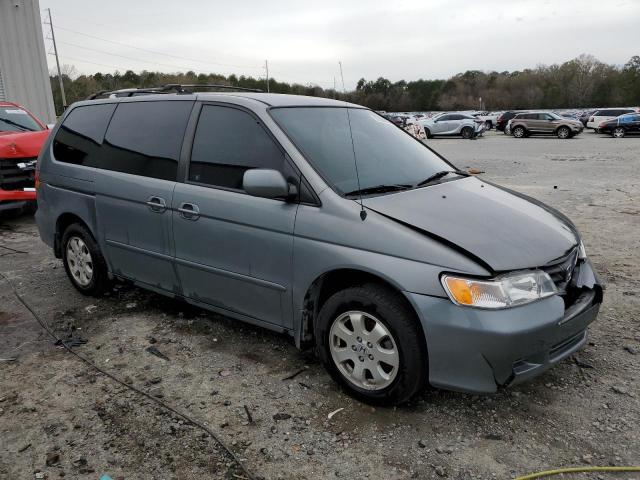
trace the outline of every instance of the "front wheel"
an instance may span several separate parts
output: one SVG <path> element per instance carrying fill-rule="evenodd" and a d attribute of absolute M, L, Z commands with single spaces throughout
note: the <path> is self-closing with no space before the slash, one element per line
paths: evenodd
<path fill-rule="evenodd" d="M 624 128 L 620 127 L 616 127 L 613 131 L 613 134 L 612 134 L 614 138 L 622 138 L 624 137 L 626 132 Z"/>
<path fill-rule="evenodd" d="M 97 296 L 103 293 L 109 288 L 110 284 L 106 262 L 98 246 L 90 232 L 82 225 L 78 223 L 69 226 L 65 231 L 62 238 L 62 253 L 65 270 L 74 287 L 82 294 L 87 295 Z"/>
<path fill-rule="evenodd" d="M 526 133 L 525 129 L 522 127 L 519 126 L 514 128 L 512 133 L 514 137 L 518 138 L 522 138 L 525 137 Z"/>
<path fill-rule="evenodd" d="M 571 133 L 569 128 L 567 127 L 559 127 L 557 131 L 557 137 L 561 139 L 566 139 L 570 137 Z"/>
<path fill-rule="evenodd" d="M 400 295 L 384 287 L 374 284 L 367 284 L 362 286 L 352 287 L 336 293 L 325 302 L 319 313 L 315 328 L 316 341 L 320 358 L 332 377 L 352 395 L 365 402 L 378 405 L 395 405 L 405 402 L 425 386 L 428 378 L 427 358 L 424 337 L 414 312 Z"/>
<path fill-rule="evenodd" d="M 431 132 L 428 128 L 424 128 L 426 138 L 429 139 L 433 138 L 433 136 Z"/>

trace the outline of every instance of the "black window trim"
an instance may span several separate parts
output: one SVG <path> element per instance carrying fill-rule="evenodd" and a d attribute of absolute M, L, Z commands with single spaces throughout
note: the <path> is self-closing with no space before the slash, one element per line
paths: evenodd
<path fill-rule="evenodd" d="M 189 179 L 189 170 L 191 158 L 197 127 L 202 110 L 206 106 L 216 106 L 236 109 L 249 114 L 260 126 L 274 143 L 276 147 L 282 152 L 285 161 L 295 173 L 298 178 L 298 198 L 296 203 L 320 207 L 321 203 L 317 194 L 311 185 L 304 177 L 302 173 L 285 149 L 265 124 L 263 120 L 252 110 L 242 105 L 229 102 L 209 100 L 196 100 L 195 104 L 188 121 L 178 167 L 178 176 L 177 181 L 181 183 L 213 189 L 226 191 L 243 195 L 250 195 L 243 190 L 200 182 L 193 181 Z M 301 188 L 303 183 L 306 183 L 315 201 L 314 203 L 306 202 L 301 201 Z"/>
<path fill-rule="evenodd" d="M 155 180 L 176 183 L 180 182 L 181 174 L 181 169 L 183 153 L 186 140 L 189 134 L 189 130 L 193 113 L 197 106 L 197 101 L 192 98 L 143 98 L 146 96 L 141 96 L 131 102 L 131 97 L 126 97 L 126 102 L 124 97 L 112 98 L 94 102 L 81 104 L 67 110 L 55 132 L 55 137 L 63 126 L 69 116 L 76 110 L 80 108 L 102 105 L 116 105 L 112 111 L 101 138 L 100 145 L 104 143 L 106 136 L 114 116 L 120 104 L 127 103 L 174 101 L 188 101 L 193 103 L 191 111 L 189 115 L 183 136 L 183 140 L 177 163 L 176 175 L 174 179 L 166 179 L 153 177 L 115 170 L 111 170 L 93 166 L 80 165 L 62 161 L 57 159 L 53 153 L 53 147 L 54 137 L 51 143 L 51 159 L 55 162 L 64 165 L 80 168 L 89 169 L 98 172 L 106 171 L 125 175 L 129 175 L 137 177 L 150 178 Z"/>

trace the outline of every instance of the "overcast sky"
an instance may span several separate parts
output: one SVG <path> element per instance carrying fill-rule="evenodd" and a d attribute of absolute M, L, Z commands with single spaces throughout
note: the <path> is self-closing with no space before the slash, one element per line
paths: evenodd
<path fill-rule="evenodd" d="M 264 76 L 264 60 L 268 59 L 271 76 L 279 80 L 332 87 L 335 76 L 340 86 L 338 61 L 342 61 L 347 90 L 360 78 L 374 79 L 383 76 L 393 81 L 444 78 L 468 69 L 504 71 L 563 62 L 584 53 L 592 54 L 605 63 L 623 64 L 633 55 L 640 55 L 640 0 L 463 0 L 361 0 L 281 1 L 229 0 L 225 1 L 187 0 L 169 2 L 118 0 L 96 3 L 84 0 L 40 0 L 41 9 L 51 8 L 61 63 L 75 66 L 80 73 L 134 70 L 217 72 Z M 54 56 L 48 56 L 49 67 L 55 66 Z M 43 25 L 45 36 L 49 36 L 48 25 Z"/>

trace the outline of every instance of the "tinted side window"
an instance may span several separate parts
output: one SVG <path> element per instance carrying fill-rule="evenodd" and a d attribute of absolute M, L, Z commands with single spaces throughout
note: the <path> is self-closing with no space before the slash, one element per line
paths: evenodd
<path fill-rule="evenodd" d="M 440 117 L 435 121 L 441 122 L 439 121 L 448 121 L 452 119 L 452 115 L 444 115 Z"/>
<path fill-rule="evenodd" d="M 175 180 L 180 152 L 189 115 L 194 103 L 190 101 L 145 101 L 140 102 L 119 103 L 106 134 L 101 154 L 100 168 L 131 174 L 167 180 Z"/>
<path fill-rule="evenodd" d="M 98 166 L 100 149 L 107 126 L 115 108 L 116 104 L 99 104 L 79 107 L 72 110 L 59 128 L 53 143 L 53 151 L 55 159 L 62 162 L 95 167 Z"/>
<path fill-rule="evenodd" d="M 245 170 L 256 168 L 277 169 L 287 176 L 285 156 L 257 120 L 249 114 L 237 108 L 208 105 L 204 105 L 200 114 L 193 145 L 189 170 L 189 181 L 233 189 L 241 189 Z"/>

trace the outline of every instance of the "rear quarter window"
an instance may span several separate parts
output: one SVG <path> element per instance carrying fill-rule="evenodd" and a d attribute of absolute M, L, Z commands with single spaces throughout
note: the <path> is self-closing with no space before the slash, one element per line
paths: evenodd
<path fill-rule="evenodd" d="M 116 104 L 98 104 L 96 105 L 82 106 L 74 108 L 67 116 L 58 130 L 53 143 L 53 153 L 56 160 L 61 162 L 94 167 L 99 166 L 100 149 L 108 123 L 115 109 Z"/>
<path fill-rule="evenodd" d="M 100 168 L 131 174 L 167 180 L 176 180 L 178 162 L 188 119 L 193 105 L 193 101 L 142 101 L 138 102 L 128 102 L 119 104 L 111 120 L 105 136 L 100 162 Z"/>

